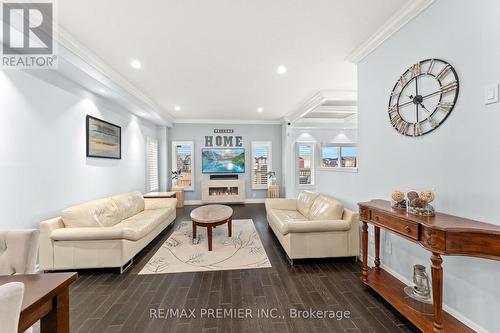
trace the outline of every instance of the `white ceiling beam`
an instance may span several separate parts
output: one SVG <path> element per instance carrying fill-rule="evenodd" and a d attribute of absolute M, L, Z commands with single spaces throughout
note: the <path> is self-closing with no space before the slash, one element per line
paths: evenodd
<path fill-rule="evenodd" d="M 286 115 L 283 119 L 287 122 L 293 122 L 297 121 L 321 106 L 328 101 L 357 101 L 357 91 L 341 90 L 320 90 L 308 99 L 299 107 Z"/>

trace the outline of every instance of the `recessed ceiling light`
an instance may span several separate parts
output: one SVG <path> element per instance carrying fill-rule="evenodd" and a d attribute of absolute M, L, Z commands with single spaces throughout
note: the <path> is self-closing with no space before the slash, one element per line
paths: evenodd
<path fill-rule="evenodd" d="M 135 69 L 139 69 L 143 66 L 142 65 L 140 61 L 135 59 L 136 60 L 132 60 L 130 64 L 132 68 L 133 67 Z"/>
<path fill-rule="evenodd" d="M 260 108 L 257 108 L 257 112 L 262 113 L 263 112 L 263 108 L 262 107 L 258 107 Z"/>
<path fill-rule="evenodd" d="M 278 74 L 285 74 L 287 72 L 287 68 L 283 65 L 279 65 L 281 66 L 278 66 L 277 71 Z"/>
<path fill-rule="evenodd" d="M 178 105 L 175 105 L 174 108 L 175 111 L 180 111 L 181 109 L 182 108 Z"/>
<path fill-rule="evenodd" d="M 100 90 L 99 88 L 99 92 L 102 94 L 106 93 L 105 92 L 105 90 L 101 88 Z"/>

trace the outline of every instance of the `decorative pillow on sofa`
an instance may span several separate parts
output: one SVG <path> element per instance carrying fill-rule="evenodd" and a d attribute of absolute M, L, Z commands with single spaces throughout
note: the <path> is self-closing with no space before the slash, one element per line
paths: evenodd
<path fill-rule="evenodd" d="M 299 195 L 297 199 L 297 209 L 303 216 L 307 217 L 309 213 L 309 211 L 314 201 L 315 201 L 319 194 L 311 191 L 302 191 Z"/>
<path fill-rule="evenodd" d="M 308 216 L 309 220 L 338 220 L 342 219 L 343 212 L 344 206 L 336 200 L 327 196 L 319 195 L 314 202 L 310 208 Z"/>

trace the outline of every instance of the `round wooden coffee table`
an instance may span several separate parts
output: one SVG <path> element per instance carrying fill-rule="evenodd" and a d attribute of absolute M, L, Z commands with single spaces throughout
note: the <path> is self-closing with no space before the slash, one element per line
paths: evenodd
<path fill-rule="evenodd" d="M 192 211 L 190 215 L 192 220 L 193 234 L 193 239 L 195 239 L 197 235 L 196 231 L 197 226 L 203 227 L 207 227 L 208 245 L 208 250 L 212 252 L 212 229 L 219 225 L 227 223 L 228 225 L 228 237 L 232 237 L 232 219 L 233 211 L 231 207 L 224 205 L 214 204 L 216 205 L 208 205 L 196 208 Z"/>

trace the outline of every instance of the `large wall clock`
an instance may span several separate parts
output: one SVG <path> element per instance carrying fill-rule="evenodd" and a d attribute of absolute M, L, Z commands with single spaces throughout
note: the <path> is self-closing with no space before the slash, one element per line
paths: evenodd
<path fill-rule="evenodd" d="M 452 111 L 458 98 L 459 86 L 459 80 L 455 69 L 448 63 L 439 59 L 427 59 L 416 63 L 403 73 L 395 84 L 390 96 L 388 110 L 391 125 L 401 134 L 408 136 L 420 136 L 428 133 L 436 129 L 445 121 Z"/>

